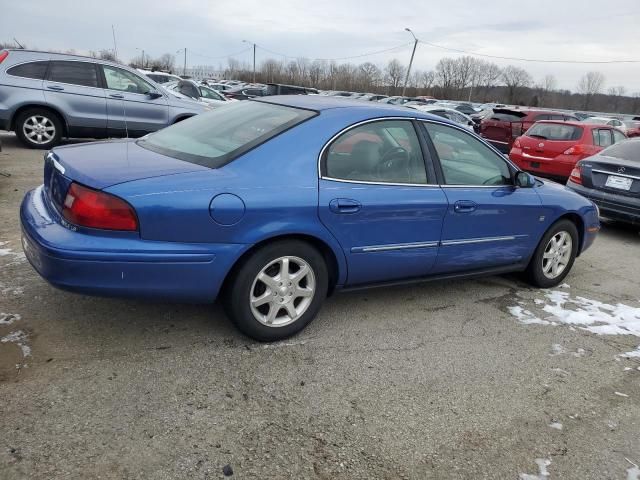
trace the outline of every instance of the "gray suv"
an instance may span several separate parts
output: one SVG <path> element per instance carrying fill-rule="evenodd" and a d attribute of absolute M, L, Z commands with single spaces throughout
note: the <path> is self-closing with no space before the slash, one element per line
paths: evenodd
<path fill-rule="evenodd" d="M 13 130 L 26 146 L 33 148 L 48 149 L 58 144 L 63 137 L 105 138 L 110 137 L 141 136 L 210 109 L 203 103 L 177 97 L 132 69 L 116 63 L 80 56 L 15 49 L 0 50 L 0 130 Z"/>

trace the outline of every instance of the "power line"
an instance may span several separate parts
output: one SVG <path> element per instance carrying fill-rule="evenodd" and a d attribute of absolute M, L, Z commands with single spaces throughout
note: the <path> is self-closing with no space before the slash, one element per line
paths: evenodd
<path fill-rule="evenodd" d="M 333 61 L 352 59 L 366 57 L 398 50 L 407 47 L 413 43 L 405 43 L 400 45 L 386 49 L 370 52 L 352 56 L 339 57 L 333 58 L 312 58 L 301 55 L 289 55 L 271 50 L 261 46 L 262 45 L 257 45 L 257 47 L 266 52 L 286 58 L 309 58 L 310 60 Z"/>
<path fill-rule="evenodd" d="M 220 56 L 211 56 L 200 54 L 196 52 L 190 51 L 190 54 L 193 55 L 204 58 L 212 60 L 224 59 L 236 56 L 241 54 L 247 52 L 253 48 L 251 46 L 240 51 L 226 55 Z"/>
<path fill-rule="evenodd" d="M 419 40 L 419 42 L 432 47 L 479 57 L 517 61 L 543 63 L 556 63 L 579 64 L 607 64 L 630 63 L 640 63 L 640 60 L 619 60 L 597 61 L 562 60 L 554 59 L 537 59 L 514 57 L 502 56 L 478 53 L 455 48 L 447 47 L 422 40 Z"/>

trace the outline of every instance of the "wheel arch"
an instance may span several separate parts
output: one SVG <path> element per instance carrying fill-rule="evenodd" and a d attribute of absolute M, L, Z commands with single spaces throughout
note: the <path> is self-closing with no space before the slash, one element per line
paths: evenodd
<path fill-rule="evenodd" d="M 556 219 L 554 223 L 550 227 L 559 221 L 563 220 L 567 220 L 571 221 L 575 225 L 578 232 L 579 242 L 576 258 L 581 254 L 584 243 L 585 233 L 585 224 L 583 219 L 578 213 L 574 212 L 567 212 Z"/>
<path fill-rule="evenodd" d="M 222 285 L 222 291 L 226 290 L 234 275 L 249 257 L 255 252 L 266 245 L 286 240 L 299 240 L 310 244 L 322 254 L 326 264 L 329 275 L 329 279 L 328 294 L 331 295 L 338 284 L 341 275 L 341 266 L 336 252 L 326 241 L 317 236 L 304 233 L 287 233 L 266 238 L 254 244 L 241 255 L 234 263 L 225 277 Z"/>
<path fill-rule="evenodd" d="M 30 109 L 35 108 L 41 109 L 49 111 L 58 117 L 61 122 L 63 129 L 62 136 L 66 137 L 68 134 L 68 126 L 67 121 L 64 115 L 56 108 L 44 103 L 31 103 L 22 105 L 15 110 L 12 115 L 9 124 L 9 131 L 15 131 L 16 125 L 16 120 L 21 113 L 25 111 Z"/>
<path fill-rule="evenodd" d="M 192 117 L 196 115 L 188 114 L 182 114 L 177 116 L 171 121 L 170 125 L 177 123 Z"/>

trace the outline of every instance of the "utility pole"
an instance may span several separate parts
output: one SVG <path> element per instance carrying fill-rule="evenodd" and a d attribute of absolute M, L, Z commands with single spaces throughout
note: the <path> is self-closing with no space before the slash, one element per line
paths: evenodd
<path fill-rule="evenodd" d="M 243 43 L 247 43 L 252 44 L 253 48 L 253 74 L 252 78 L 253 78 L 252 82 L 255 83 L 256 81 L 256 44 L 252 42 L 246 41 L 248 40 L 243 40 Z"/>
<path fill-rule="evenodd" d="M 117 60 L 117 47 L 115 33 L 114 25 L 112 23 L 112 31 L 114 47 L 114 56 Z"/>
<path fill-rule="evenodd" d="M 409 65 L 407 71 L 401 95 L 404 96 L 410 74 L 415 53 L 418 42 L 418 40 L 410 28 L 409 29 L 408 27 L 404 30 L 410 32 L 414 39 L 414 44 L 411 56 Z"/>
<path fill-rule="evenodd" d="M 183 72 L 183 76 L 186 76 L 186 72 L 187 56 L 187 49 L 185 46 L 184 51 L 184 59 Z"/>

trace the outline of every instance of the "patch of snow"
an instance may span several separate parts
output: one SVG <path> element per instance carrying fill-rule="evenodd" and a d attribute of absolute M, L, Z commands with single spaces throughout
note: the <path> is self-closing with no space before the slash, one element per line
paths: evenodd
<path fill-rule="evenodd" d="M 559 285 L 559 288 L 570 288 L 570 285 L 566 283 L 562 283 L 564 284 Z"/>
<path fill-rule="evenodd" d="M 517 305 L 508 307 L 508 311 L 521 323 L 526 324 L 556 325 L 563 324 L 578 328 L 599 335 L 632 335 L 640 337 L 640 307 L 621 304 L 609 304 L 580 296 L 572 297 L 568 291 L 554 290 L 544 290 L 544 299 L 534 299 L 531 308 L 523 300 L 518 300 Z M 636 350 L 622 354 L 627 357 L 640 358 L 640 345 Z M 582 356 L 587 353 L 581 348 L 573 356 Z"/>
<path fill-rule="evenodd" d="M 618 396 L 627 398 L 630 396 L 626 394 L 621 392 L 615 391 L 614 394 Z"/>
<path fill-rule="evenodd" d="M 551 355 L 559 355 L 567 353 L 567 351 L 562 345 L 558 344 L 552 344 L 551 349 Z"/>
<path fill-rule="evenodd" d="M 537 465 L 539 471 L 537 475 L 529 474 L 519 474 L 519 480 L 545 480 L 549 478 L 549 473 L 547 468 L 551 463 L 551 459 L 536 459 L 535 462 Z"/>
<path fill-rule="evenodd" d="M 624 367 L 623 371 L 629 371 L 633 369 L 630 367 Z"/>
<path fill-rule="evenodd" d="M 553 422 L 549 424 L 549 427 L 558 430 L 563 430 L 563 424 L 559 422 Z"/>
<path fill-rule="evenodd" d="M 21 349 L 22 353 L 25 358 L 31 355 L 31 349 L 27 342 L 27 334 L 21 330 L 18 330 L 11 333 L 4 337 L 0 338 L 0 343 L 14 343 L 18 345 Z"/>
<path fill-rule="evenodd" d="M 633 466 L 626 470 L 627 476 L 627 480 L 640 480 L 640 468 L 634 463 L 627 458 L 624 459 L 632 465 Z"/>
<path fill-rule="evenodd" d="M 15 252 L 10 248 L 0 248 L 0 257 L 5 256 L 14 256 L 14 261 L 4 265 L 8 266 L 21 263 L 27 260 L 24 252 Z M 6 246 L 9 242 L 0 242 L 0 247 Z"/>
<path fill-rule="evenodd" d="M 0 312 L 0 325 L 9 325 L 16 321 L 19 321 L 22 317 L 18 314 L 16 314 L 6 313 Z"/>

